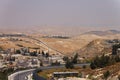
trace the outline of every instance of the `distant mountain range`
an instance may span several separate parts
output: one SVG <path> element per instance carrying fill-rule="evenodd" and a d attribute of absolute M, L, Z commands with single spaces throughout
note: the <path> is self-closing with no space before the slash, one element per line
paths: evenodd
<path fill-rule="evenodd" d="M 97 56 L 98 55 L 105 54 L 103 53 L 107 54 L 111 53 L 113 43 L 112 43 L 108 41 L 112 41 L 116 39 L 120 40 L 120 31 L 116 30 L 109 30 L 105 31 L 92 31 L 84 33 L 74 38 L 74 39 L 78 40 L 83 39 L 84 40 L 83 43 L 85 42 L 89 43 L 87 45 L 83 45 L 85 46 L 76 51 L 81 57 L 90 57 L 88 58 L 92 57 L 90 58 Z"/>
<path fill-rule="evenodd" d="M 111 35 L 120 34 L 120 31 L 116 30 L 109 30 L 105 31 L 92 31 L 84 33 L 85 34 L 92 34 L 100 36 Z"/>

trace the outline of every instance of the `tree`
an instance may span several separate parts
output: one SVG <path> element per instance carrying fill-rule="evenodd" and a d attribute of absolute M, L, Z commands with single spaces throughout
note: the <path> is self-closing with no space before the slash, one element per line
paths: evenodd
<path fill-rule="evenodd" d="M 96 64 L 95 66 L 94 61 L 93 63 L 92 61 L 90 65 L 91 69 L 95 69 L 96 68 Z"/>
<path fill-rule="evenodd" d="M 72 62 L 68 59 L 66 62 L 65 66 L 67 69 L 71 69 L 75 67 L 74 66 Z"/>
<path fill-rule="evenodd" d="M 40 65 L 41 66 L 43 66 L 43 62 L 41 60 Z"/>
<path fill-rule="evenodd" d="M 82 68 L 84 69 L 88 66 L 85 65 L 83 65 Z"/>
<path fill-rule="evenodd" d="M 60 64 L 61 63 L 56 60 L 56 61 L 50 64 L 53 66 L 59 66 Z"/>
<path fill-rule="evenodd" d="M 78 54 L 76 53 L 72 61 L 72 63 L 77 64 L 78 56 Z"/>
<path fill-rule="evenodd" d="M 115 57 L 115 61 L 118 62 L 120 62 L 120 57 L 116 55 Z"/>
<path fill-rule="evenodd" d="M 19 54 L 22 52 L 20 50 L 16 50 L 16 53 Z"/>
<path fill-rule="evenodd" d="M 26 52 L 30 53 L 30 50 L 28 46 L 28 51 Z"/>
<path fill-rule="evenodd" d="M 37 56 L 37 53 L 38 52 L 34 51 L 30 53 L 30 56 Z"/>
<path fill-rule="evenodd" d="M 39 49 L 38 54 L 41 54 L 40 50 Z"/>
<path fill-rule="evenodd" d="M 120 75 L 118 75 L 118 80 L 120 80 Z"/>
<path fill-rule="evenodd" d="M 116 44 L 112 46 L 112 54 L 115 55 L 117 54 L 117 49 L 120 48 L 120 43 L 118 44 Z"/>
<path fill-rule="evenodd" d="M 69 59 L 67 56 L 64 56 L 63 59 L 65 62 Z"/>
<path fill-rule="evenodd" d="M 42 56 L 45 56 L 45 54 L 43 50 L 42 52 Z"/>
<path fill-rule="evenodd" d="M 49 53 L 46 53 L 46 58 L 50 57 L 49 56 Z"/>
<path fill-rule="evenodd" d="M 108 80 L 106 79 L 110 76 L 110 72 L 109 71 L 105 71 L 107 72 L 103 73 L 104 79 L 105 79 Z"/>
<path fill-rule="evenodd" d="M 111 65 L 120 60 L 119 59 L 118 57 L 111 56 L 107 56 L 103 55 L 99 57 L 97 56 L 94 58 L 90 65 L 91 69 L 100 68 L 107 67 L 105 66 Z"/>

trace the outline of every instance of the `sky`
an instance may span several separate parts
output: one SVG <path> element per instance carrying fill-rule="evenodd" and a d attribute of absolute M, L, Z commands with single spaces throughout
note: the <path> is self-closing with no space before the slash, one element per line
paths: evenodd
<path fill-rule="evenodd" d="M 104 27 L 113 27 L 117 29 L 120 29 L 120 0 L 0 0 L 0 28 L 4 28 L 2 27 L 8 28 L 12 28 L 12 27 L 16 28 L 20 28 L 27 27 L 27 28 L 35 26 L 60 26 L 67 27 L 71 26 L 75 28 L 76 27 Z"/>

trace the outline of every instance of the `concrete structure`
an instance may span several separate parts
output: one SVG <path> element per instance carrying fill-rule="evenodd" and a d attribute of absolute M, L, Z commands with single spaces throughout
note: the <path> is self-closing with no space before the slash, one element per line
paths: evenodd
<path fill-rule="evenodd" d="M 30 61 L 28 66 L 33 67 L 40 67 L 40 61 L 36 58 L 32 58 Z"/>
<path fill-rule="evenodd" d="M 117 51 L 117 55 L 120 55 L 120 48 L 118 48 Z"/>
<path fill-rule="evenodd" d="M 1 68 L 5 67 L 3 61 L 4 60 L 0 60 L 0 68 Z"/>
<path fill-rule="evenodd" d="M 25 70 L 17 72 L 14 73 L 8 76 L 8 80 L 26 80 L 25 77 L 29 77 L 27 76 L 31 75 L 31 73 L 36 69 L 31 69 L 29 70 Z M 28 80 L 29 80 L 29 79 L 28 78 Z"/>
<path fill-rule="evenodd" d="M 54 72 L 53 75 L 53 77 L 58 78 L 59 78 L 72 77 L 78 77 L 78 72 Z"/>
<path fill-rule="evenodd" d="M 67 78 L 60 78 L 57 80 L 88 80 L 90 79 L 82 78 L 78 78 L 74 77 L 71 77 Z"/>
<path fill-rule="evenodd" d="M 57 56 L 52 56 L 50 57 L 49 58 L 49 62 L 51 63 L 55 63 L 56 61 L 60 63 L 61 64 L 65 64 L 64 59 L 63 61 L 63 57 Z"/>

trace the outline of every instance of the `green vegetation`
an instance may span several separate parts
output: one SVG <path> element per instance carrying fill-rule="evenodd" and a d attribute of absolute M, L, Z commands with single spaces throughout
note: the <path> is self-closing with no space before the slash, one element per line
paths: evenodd
<path fill-rule="evenodd" d="M 45 56 L 45 54 L 43 50 L 42 52 L 42 56 Z"/>
<path fill-rule="evenodd" d="M 46 53 L 45 57 L 48 58 L 50 56 L 49 53 Z"/>
<path fill-rule="evenodd" d="M 37 52 L 35 51 L 31 52 L 30 51 L 30 56 L 37 56 Z"/>
<path fill-rule="evenodd" d="M 64 72 L 68 71 L 72 72 L 76 71 L 74 72 L 82 72 L 77 70 L 79 69 L 74 68 L 76 69 L 72 69 L 60 68 L 56 68 L 54 69 L 49 69 L 41 71 L 38 72 L 38 75 L 44 77 L 42 78 L 48 79 L 53 73 L 54 72 Z M 82 73 L 80 73 L 79 75 L 81 78 L 82 74 Z"/>
<path fill-rule="evenodd" d="M 118 75 L 118 80 L 120 80 L 120 75 Z"/>
<path fill-rule="evenodd" d="M 77 64 L 78 58 L 78 54 L 76 53 L 73 58 L 69 59 L 68 57 L 64 57 L 63 59 L 66 63 L 65 66 L 68 70 L 70 67 L 70 69 L 74 68 L 74 64 Z"/>
<path fill-rule="evenodd" d="M 82 67 L 83 69 L 87 69 L 85 68 L 88 66 L 84 65 Z"/>
<path fill-rule="evenodd" d="M 19 54 L 22 52 L 20 50 L 16 50 L 16 53 Z"/>
<path fill-rule="evenodd" d="M 69 60 L 67 60 L 65 66 L 67 69 L 73 69 L 74 68 L 74 64 Z"/>
<path fill-rule="evenodd" d="M 59 66 L 60 64 L 61 63 L 57 61 L 53 63 L 50 64 L 53 66 Z"/>
<path fill-rule="evenodd" d="M 120 48 L 120 43 L 118 44 L 116 44 L 112 46 L 112 54 L 115 55 L 117 54 L 117 49 Z"/>
<path fill-rule="evenodd" d="M 110 75 L 110 72 L 109 71 L 105 71 L 107 72 L 103 73 L 104 79 L 107 80 L 107 79 Z"/>
<path fill-rule="evenodd" d="M 0 80 L 8 80 L 8 76 L 13 73 L 17 71 L 26 70 L 29 68 L 20 68 L 16 70 L 13 69 L 15 68 L 5 68 L 7 69 L 2 69 L 0 72 Z"/>
<path fill-rule="evenodd" d="M 77 64 L 78 59 L 78 55 L 77 52 L 72 60 L 72 63 L 75 64 Z"/>
<path fill-rule="evenodd" d="M 12 73 L 14 70 L 11 68 L 0 72 L 0 80 L 7 80 L 8 79 L 8 75 Z"/>
<path fill-rule="evenodd" d="M 99 57 L 97 56 L 94 58 L 90 65 L 91 69 L 102 68 L 107 66 L 112 65 L 115 63 L 120 62 L 120 57 L 116 55 L 111 56 L 107 56 L 103 55 Z"/>
<path fill-rule="evenodd" d="M 65 62 L 69 59 L 67 56 L 64 56 L 63 59 Z"/>
<path fill-rule="evenodd" d="M 43 38 L 54 38 L 65 39 L 69 39 L 71 37 L 65 36 L 43 36 Z"/>

